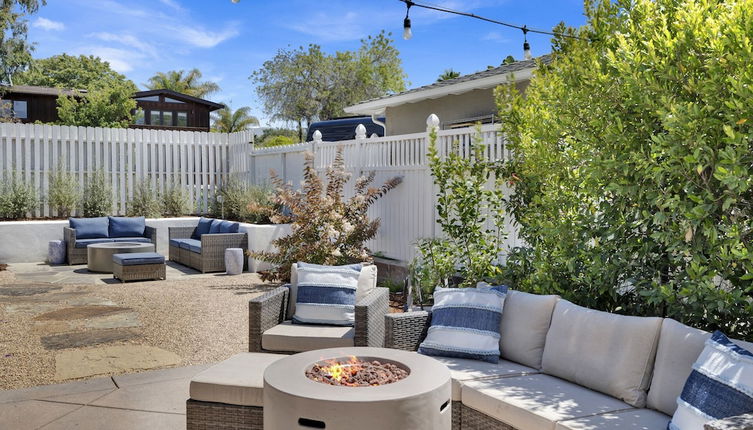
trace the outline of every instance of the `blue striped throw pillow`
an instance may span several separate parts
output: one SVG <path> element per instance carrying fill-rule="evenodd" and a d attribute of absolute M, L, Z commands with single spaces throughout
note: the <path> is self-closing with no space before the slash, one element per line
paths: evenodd
<path fill-rule="evenodd" d="M 299 324 L 315 324 L 349 326 L 354 326 L 356 294 L 361 265 L 337 266 L 324 266 L 299 263 L 297 271 L 298 283 L 295 313 L 291 322 Z"/>
<path fill-rule="evenodd" d="M 499 288 L 437 288 L 434 293 L 434 305 L 432 309 L 432 320 L 425 340 L 419 345 L 418 353 L 428 355 L 474 359 L 495 363 L 499 361 L 500 326 L 504 302 L 507 289 Z"/>
<path fill-rule="evenodd" d="M 669 430 L 703 430 L 705 423 L 712 420 L 730 417 L 753 412 L 753 353 L 742 348 L 731 341 L 723 333 L 716 331 L 706 342 L 704 349 L 698 358 L 680 396 L 677 401 L 678 407 L 668 427 Z"/>

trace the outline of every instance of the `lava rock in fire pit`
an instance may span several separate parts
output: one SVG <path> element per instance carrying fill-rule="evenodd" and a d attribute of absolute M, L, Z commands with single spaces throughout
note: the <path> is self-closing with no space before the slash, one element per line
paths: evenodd
<path fill-rule="evenodd" d="M 409 376 L 407 370 L 393 363 L 383 363 L 377 360 L 369 361 L 364 361 L 353 357 L 348 361 L 344 362 L 340 362 L 336 360 L 331 360 L 314 364 L 311 369 L 306 371 L 306 376 L 310 379 L 322 383 L 339 386 L 363 387 L 384 385 L 396 382 Z"/>

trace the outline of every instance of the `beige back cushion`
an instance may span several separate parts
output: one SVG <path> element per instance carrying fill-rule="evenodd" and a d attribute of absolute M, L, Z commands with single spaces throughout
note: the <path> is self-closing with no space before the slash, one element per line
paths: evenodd
<path fill-rule="evenodd" d="M 657 351 L 652 380 L 647 400 L 647 406 L 669 415 L 673 415 L 677 406 L 677 399 L 680 395 L 687 379 L 692 370 L 692 366 L 704 348 L 705 341 L 710 337 L 710 333 L 684 325 L 672 319 L 665 319 L 663 323 Z M 740 346 L 753 352 L 753 344 L 746 342 L 733 340 Z"/>
<path fill-rule="evenodd" d="M 377 279 L 377 266 L 372 264 L 364 264 L 360 272 L 356 294 L 356 303 L 369 294 L 376 287 Z M 297 269 L 297 262 L 291 265 L 290 294 L 288 305 L 286 319 L 291 319 L 295 313 L 295 305 L 297 297 L 298 278 Z"/>
<path fill-rule="evenodd" d="M 540 370 L 546 337 L 550 326 L 552 314 L 558 297 L 554 295 L 539 295 L 510 290 L 506 298 L 501 321 L 500 334 L 500 345 L 501 357 Z"/>
<path fill-rule="evenodd" d="M 559 300 L 554 311 L 550 329 L 547 335 L 542 364 L 542 370 L 546 373 L 562 378 L 622 400 L 635 407 L 644 407 L 651 376 L 662 322 L 661 318 L 626 316 L 597 311 L 578 306 L 565 300 Z"/>

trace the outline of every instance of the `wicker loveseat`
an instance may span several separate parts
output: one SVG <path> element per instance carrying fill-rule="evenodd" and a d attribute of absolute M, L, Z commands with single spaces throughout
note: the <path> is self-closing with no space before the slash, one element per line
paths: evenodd
<path fill-rule="evenodd" d="M 168 227 L 169 245 L 169 260 L 198 270 L 203 273 L 225 271 L 225 249 L 230 248 L 240 248 L 245 251 L 248 247 L 248 237 L 246 232 L 239 231 L 239 224 L 227 221 L 202 218 L 195 227 Z M 210 231 L 207 225 L 214 223 L 217 228 Z M 248 266 L 244 257 L 244 269 Z"/>
<path fill-rule="evenodd" d="M 355 325 L 352 327 L 291 324 L 295 304 L 290 302 L 291 292 L 296 288 L 297 278 L 297 267 L 294 263 L 291 272 L 291 284 L 280 287 L 249 301 L 249 352 L 273 352 L 289 354 L 311 350 L 335 347 L 360 346 L 382 347 L 384 340 L 384 316 L 389 312 L 389 289 L 376 287 L 377 270 L 375 265 L 364 266 L 359 277 L 359 291 L 355 308 Z"/>
<path fill-rule="evenodd" d="M 608 430 L 627 429 L 664 430 L 676 408 L 678 398 L 697 358 L 710 334 L 684 325 L 671 319 L 630 317 L 585 309 L 555 296 L 543 296 L 511 291 L 506 300 L 501 327 L 501 358 L 498 364 L 463 359 L 436 357 L 452 371 L 453 429 L 540 430 Z M 385 315 L 385 347 L 415 350 L 426 335 L 431 319 L 431 313 L 424 311 Z M 753 414 L 706 423 L 706 430 L 746 429 L 753 430 Z M 746 349 L 753 350 L 753 344 L 735 341 Z"/>
<path fill-rule="evenodd" d="M 69 265 L 80 264 L 86 264 L 88 259 L 87 246 L 91 244 L 110 242 L 128 242 L 151 243 L 156 246 L 157 236 L 156 228 L 145 226 L 145 217 L 111 217 L 81 218 L 70 218 L 68 227 L 62 229 L 67 251 L 67 260 Z"/>

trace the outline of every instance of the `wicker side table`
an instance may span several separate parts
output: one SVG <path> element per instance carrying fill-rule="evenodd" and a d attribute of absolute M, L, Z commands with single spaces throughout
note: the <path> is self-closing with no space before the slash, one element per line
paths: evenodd
<path fill-rule="evenodd" d="M 166 268 L 164 256 L 154 252 L 148 252 L 144 253 L 135 253 L 113 254 L 113 277 L 120 280 L 122 282 L 136 280 L 153 280 L 166 278 Z"/>

